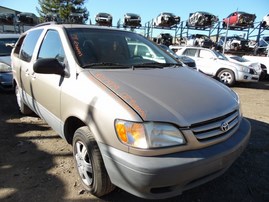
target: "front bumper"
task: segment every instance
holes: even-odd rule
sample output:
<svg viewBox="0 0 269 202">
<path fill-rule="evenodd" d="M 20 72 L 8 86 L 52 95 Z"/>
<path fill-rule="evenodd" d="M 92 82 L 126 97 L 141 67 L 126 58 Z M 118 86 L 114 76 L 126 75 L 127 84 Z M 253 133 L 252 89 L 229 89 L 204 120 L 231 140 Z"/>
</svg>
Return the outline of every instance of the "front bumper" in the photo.
<svg viewBox="0 0 269 202">
<path fill-rule="evenodd" d="M 259 80 L 259 75 L 255 74 L 251 74 L 243 72 L 238 71 L 240 72 L 238 72 L 238 77 L 236 81 L 243 82 L 258 82 Z"/>
<path fill-rule="evenodd" d="M 197 150 L 175 153 L 166 155 L 149 157 L 139 156 L 124 152 L 103 144 L 99 144 L 106 168 L 112 182 L 112 183 L 130 193 L 139 197 L 151 199 L 160 199 L 172 197 L 181 194 L 182 191 L 192 188 L 215 178 L 225 172 L 239 156 L 247 145 L 251 130 L 250 124 L 246 119 L 242 119 L 240 126 L 236 132 L 227 140 L 221 143 L 205 148 Z"/>
</svg>

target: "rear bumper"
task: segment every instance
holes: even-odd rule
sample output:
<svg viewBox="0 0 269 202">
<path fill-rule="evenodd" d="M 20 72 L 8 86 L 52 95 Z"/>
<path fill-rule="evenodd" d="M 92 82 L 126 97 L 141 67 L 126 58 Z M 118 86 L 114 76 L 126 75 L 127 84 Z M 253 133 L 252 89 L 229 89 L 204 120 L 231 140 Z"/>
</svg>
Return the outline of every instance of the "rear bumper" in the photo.
<svg viewBox="0 0 269 202">
<path fill-rule="evenodd" d="M 210 147 L 192 151 L 180 152 L 161 156 L 149 157 L 138 156 L 115 149 L 102 144 L 99 145 L 108 173 L 113 184 L 139 197 L 153 199 L 159 199 L 172 197 L 178 195 L 183 191 L 192 188 L 215 178 L 225 172 L 239 156 L 247 145 L 251 130 L 250 123 L 245 119 L 243 119 L 238 130 L 234 135 L 224 142 Z"/>
</svg>

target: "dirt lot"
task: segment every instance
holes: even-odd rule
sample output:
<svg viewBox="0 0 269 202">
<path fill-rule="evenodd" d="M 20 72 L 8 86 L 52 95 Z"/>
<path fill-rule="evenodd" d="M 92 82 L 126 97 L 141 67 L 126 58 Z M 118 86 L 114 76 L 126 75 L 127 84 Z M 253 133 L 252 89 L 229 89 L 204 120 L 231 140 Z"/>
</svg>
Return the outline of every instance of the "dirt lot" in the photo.
<svg viewBox="0 0 269 202">
<path fill-rule="evenodd" d="M 102 202 L 109 201 L 146 201 L 131 195 L 119 189 L 117 189 L 109 195 L 101 198 L 97 198 L 84 191 L 80 183 L 74 165 L 71 147 L 38 117 L 21 116 L 18 112 L 14 94 L 0 93 L 0 132 L 0 201 L 24 202 L 73 201 L 77 202 L 84 201 L 98 201 Z M 253 84 L 240 84 L 233 88 L 240 96 L 244 115 L 252 123 L 252 135 L 248 146 L 242 155 L 224 175 L 208 183 L 201 186 L 185 192 L 180 196 L 163 201 L 219 201 L 223 202 L 232 201 L 269 201 L 269 81 Z"/>
</svg>

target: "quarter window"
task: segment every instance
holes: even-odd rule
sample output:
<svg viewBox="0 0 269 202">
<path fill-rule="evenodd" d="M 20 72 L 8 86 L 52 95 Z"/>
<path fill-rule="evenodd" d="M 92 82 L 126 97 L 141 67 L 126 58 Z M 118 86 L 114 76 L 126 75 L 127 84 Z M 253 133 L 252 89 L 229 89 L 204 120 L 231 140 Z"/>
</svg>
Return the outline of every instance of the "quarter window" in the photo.
<svg viewBox="0 0 269 202">
<path fill-rule="evenodd" d="M 186 49 L 183 54 L 187 56 L 193 56 L 193 58 L 196 54 L 196 49 Z"/>
</svg>

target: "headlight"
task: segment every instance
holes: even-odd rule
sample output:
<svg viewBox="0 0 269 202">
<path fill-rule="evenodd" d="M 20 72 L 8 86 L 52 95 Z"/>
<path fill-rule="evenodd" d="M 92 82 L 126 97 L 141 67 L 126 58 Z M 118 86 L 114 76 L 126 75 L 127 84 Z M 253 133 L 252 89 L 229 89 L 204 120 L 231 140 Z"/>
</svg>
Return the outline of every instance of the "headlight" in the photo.
<svg viewBox="0 0 269 202">
<path fill-rule="evenodd" d="M 239 113 L 240 117 L 242 117 L 242 111 L 241 104 L 239 96 L 235 91 L 231 89 L 231 92 L 233 96 L 237 102 L 238 103 Z"/>
<path fill-rule="evenodd" d="M 157 148 L 181 145 L 186 143 L 185 139 L 180 131 L 176 127 L 171 124 L 161 123 L 150 122 L 144 123 L 140 123 L 121 120 L 116 120 L 115 125 L 116 132 L 118 137 L 121 142 L 129 146 L 140 148 Z"/>
<path fill-rule="evenodd" d="M 0 72 L 4 73 L 2 72 L 8 72 L 12 71 L 12 68 L 8 65 L 4 63 L 0 63 Z"/>
<path fill-rule="evenodd" d="M 246 73 L 250 73 L 250 68 L 248 66 L 239 64 L 236 64 L 235 66 L 238 70 Z"/>
<path fill-rule="evenodd" d="M 242 68 L 242 70 L 243 72 L 250 73 L 250 68 L 245 66 Z"/>
</svg>

